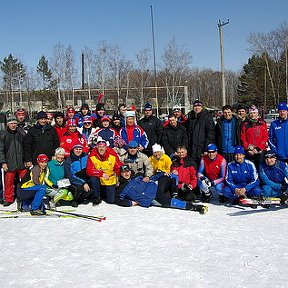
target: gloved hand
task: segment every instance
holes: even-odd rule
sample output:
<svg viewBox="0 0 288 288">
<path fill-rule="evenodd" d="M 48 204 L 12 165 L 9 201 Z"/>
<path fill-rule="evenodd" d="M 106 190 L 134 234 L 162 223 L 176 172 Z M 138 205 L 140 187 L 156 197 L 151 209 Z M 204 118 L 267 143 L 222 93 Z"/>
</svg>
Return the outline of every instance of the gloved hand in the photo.
<svg viewBox="0 0 288 288">
<path fill-rule="evenodd" d="M 53 189 L 58 189 L 58 185 L 54 184 L 52 186 Z"/>
</svg>

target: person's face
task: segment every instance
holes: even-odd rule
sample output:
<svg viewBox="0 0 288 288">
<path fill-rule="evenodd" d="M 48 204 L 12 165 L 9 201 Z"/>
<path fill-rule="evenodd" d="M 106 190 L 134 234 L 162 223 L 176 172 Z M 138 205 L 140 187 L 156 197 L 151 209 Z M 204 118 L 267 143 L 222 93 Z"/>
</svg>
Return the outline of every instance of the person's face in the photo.
<svg viewBox="0 0 288 288">
<path fill-rule="evenodd" d="M 287 119 L 288 113 L 288 111 L 284 110 L 280 110 L 278 111 L 279 113 L 279 117 L 282 119 Z"/>
<path fill-rule="evenodd" d="M 86 127 L 86 129 L 91 127 L 92 126 L 92 122 L 84 122 L 83 125 L 85 129 Z"/>
<path fill-rule="evenodd" d="M 214 160 L 215 159 L 217 155 L 217 151 L 208 151 L 208 157 L 212 160 Z"/>
<path fill-rule="evenodd" d="M 126 120 L 126 124 L 129 126 L 133 125 L 134 123 L 135 125 L 134 117 L 130 116 L 131 117 L 127 117 Z"/>
<path fill-rule="evenodd" d="M 20 122 L 20 123 L 25 121 L 25 114 L 17 114 L 16 117 L 17 121 Z"/>
<path fill-rule="evenodd" d="M 241 163 L 244 161 L 245 155 L 240 153 L 238 153 L 234 155 L 235 159 L 236 162 Z"/>
<path fill-rule="evenodd" d="M 97 114 L 101 117 L 105 114 L 105 110 L 103 109 L 99 110 L 98 109 Z"/>
<path fill-rule="evenodd" d="M 128 147 L 128 153 L 132 155 L 136 155 L 138 151 L 138 147 L 134 148 Z"/>
<path fill-rule="evenodd" d="M 48 163 L 46 162 L 39 162 L 37 163 L 41 169 L 46 169 Z"/>
<path fill-rule="evenodd" d="M 239 109 L 237 112 L 239 116 L 243 119 L 245 119 L 245 118 L 247 114 L 245 109 Z"/>
<path fill-rule="evenodd" d="M 174 117 L 170 117 L 169 120 L 169 124 L 173 127 L 177 126 L 177 119 Z"/>
<path fill-rule="evenodd" d="M 269 158 L 265 158 L 265 161 L 268 166 L 271 166 L 275 165 L 276 161 L 276 158 L 274 157 L 267 157 Z"/>
<path fill-rule="evenodd" d="M 178 110 L 177 110 L 173 112 L 174 116 L 177 118 L 179 118 L 181 116 L 182 112 Z"/>
<path fill-rule="evenodd" d="M 75 114 L 75 112 L 69 112 L 68 111 L 67 116 L 69 119 L 73 119 L 73 118 Z"/>
<path fill-rule="evenodd" d="M 57 161 L 57 162 L 62 163 L 63 162 L 65 157 L 64 154 L 57 154 L 55 157 Z"/>
<path fill-rule="evenodd" d="M 17 127 L 17 123 L 15 122 L 10 122 L 12 123 L 8 123 L 7 125 L 10 130 L 15 131 Z"/>
<path fill-rule="evenodd" d="M 77 131 L 77 126 L 68 126 L 68 131 L 72 133 L 73 133 Z"/>
<path fill-rule="evenodd" d="M 227 109 L 223 111 L 223 115 L 226 120 L 231 120 L 233 115 L 231 109 Z"/>
<path fill-rule="evenodd" d="M 57 117 L 56 117 L 55 121 L 57 125 L 61 126 L 62 124 L 63 126 L 64 118 L 60 116 L 59 116 Z"/>
<path fill-rule="evenodd" d="M 126 170 L 122 172 L 121 171 L 121 176 L 125 179 L 129 180 L 131 177 L 131 171 L 130 170 Z"/>
<path fill-rule="evenodd" d="M 161 158 L 162 154 L 162 152 L 161 151 L 157 151 L 153 153 L 153 156 L 157 159 L 159 160 Z"/>
<path fill-rule="evenodd" d="M 197 105 L 193 106 L 193 109 L 196 114 L 200 113 L 203 109 L 203 106 L 201 105 Z"/>
<path fill-rule="evenodd" d="M 47 123 L 50 124 L 52 123 L 53 119 L 53 117 L 47 117 Z"/>
<path fill-rule="evenodd" d="M 97 147 L 98 152 L 100 155 L 104 155 L 107 149 L 107 146 L 104 144 L 98 144 Z"/>
<path fill-rule="evenodd" d="M 252 119 L 257 119 L 259 114 L 258 112 L 249 112 L 249 118 Z"/>
<path fill-rule="evenodd" d="M 43 126 L 47 124 L 47 118 L 42 118 L 37 120 L 40 125 Z"/>
<path fill-rule="evenodd" d="M 102 121 L 102 126 L 105 128 L 109 127 L 110 123 L 109 121 Z"/>
<path fill-rule="evenodd" d="M 185 158 L 187 155 L 187 150 L 183 148 L 177 150 L 177 155 L 181 158 Z"/>
<path fill-rule="evenodd" d="M 83 150 L 82 148 L 74 148 L 73 151 L 76 156 L 80 156 L 82 154 Z"/>
<path fill-rule="evenodd" d="M 123 117 L 126 111 L 127 111 L 127 107 L 125 106 L 122 106 L 119 108 L 119 112 Z"/>
<path fill-rule="evenodd" d="M 116 119 L 117 120 L 113 120 L 113 122 L 115 126 L 119 126 L 120 124 L 120 120 Z"/>
<path fill-rule="evenodd" d="M 89 110 L 86 108 L 84 108 L 81 110 L 82 114 L 83 116 L 84 114 L 84 116 L 88 114 Z"/>
<path fill-rule="evenodd" d="M 153 112 L 152 109 L 145 109 L 144 111 L 145 117 L 150 117 L 151 116 Z"/>
</svg>

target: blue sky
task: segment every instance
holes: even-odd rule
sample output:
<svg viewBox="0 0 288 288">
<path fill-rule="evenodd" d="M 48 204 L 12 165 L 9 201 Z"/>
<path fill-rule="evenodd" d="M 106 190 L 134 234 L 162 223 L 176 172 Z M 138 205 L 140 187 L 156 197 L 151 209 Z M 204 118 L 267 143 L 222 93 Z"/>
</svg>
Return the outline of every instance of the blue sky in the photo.
<svg viewBox="0 0 288 288">
<path fill-rule="evenodd" d="M 247 38 L 251 32 L 268 32 L 276 28 L 288 19 L 288 0 L 244 0 L 240 1 L 226 0 L 195 1 L 191 0 L 149 0 L 83 0 L 79 1 L 73 0 L 2 0 L 0 5 L 1 9 L 0 26 L 0 60 L 12 53 L 12 55 L 21 59 L 24 64 L 32 68 L 36 67 L 39 59 L 43 54 L 48 60 L 51 55 L 53 46 L 59 43 L 72 46 L 80 62 L 81 51 L 86 46 L 96 50 L 97 44 L 103 40 L 110 44 L 118 44 L 127 59 L 135 60 L 135 55 L 144 48 L 149 48 L 152 52 L 152 40 L 150 6 L 153 5 L 155 35 L 156 57 L 157 65 L 160 61 L 161 55 L 170 40 L 175 37 L 177 44 L 186 48 L 191 54 L 193 58 L 192 67 L 205 68 L 220 70 L 219 36 L 217 24 L 219 19 L 223 21 L 230 20 L 229 24 L 224 27 L 225 68 L 235 71 L 241 70 L 242 66 L 246 63 L 249 57 Z"/>
</svg>

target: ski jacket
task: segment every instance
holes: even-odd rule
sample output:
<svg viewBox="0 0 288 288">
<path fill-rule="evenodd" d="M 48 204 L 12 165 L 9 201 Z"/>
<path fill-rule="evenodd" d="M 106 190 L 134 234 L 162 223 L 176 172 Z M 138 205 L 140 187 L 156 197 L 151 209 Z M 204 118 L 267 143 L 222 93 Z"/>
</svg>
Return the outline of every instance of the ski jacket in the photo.
<svg viewBox="0 0 288 288">
<path fill-rule="evenodd" d="M 113 154 L 108 150 L 103 154 L 105 155 L 100 155 L 97 149 L 93 149 L 88 158 L 87 164 L 87 168 L 86 172 L 89 177 L 95 176 L 96 177 L 100 179 L 100 184 L 103 185 L 108 186 L 115 185 L 117 181 L 117 176 L 119 176 L 120 172 L 120 168 L 122 164 L 117 155 L 114 152 Z M 102 177 L 105 172 L 109 177 L 109 179 L 105 179 Z"/>
<path fill-rule="evenodd" d="M 7 126 L 7 129 L 2 131 L 0 135 L 0 163 L 7 163 L 8 167 L 8 171 L 13 171 L 23 169 L 25 169 L 24 162 L 24 151 L 23 149 L 25 133 L 18 128 L 17 127 L 15 131 L 10 130 Z"/>
<path fill-rule="evenodd" d="M 269 129 L 269 146 L 272 151 L 276 154 L 278 159 L 283 160 L 284 160 L 288 159 L 288 119 L 284 120 L 280 119 L 277 119 L 271 123 L 271 125 Z"/>
<path fill-rule="evenodd" d="M 116 199 L 115 201 L 117 205 L 124 206 L 132 206 L 132 201 L 137 202 L 140 206 L 145 207 L 149 207 L 156 196 L 157 190 L 157 185 L 154 181 L 144 182 L 143 180 L 143 176 L 137 176 L 128 180 L 120 180 L 120 184 L 116 191 Z"/>
<path fill-rule="evenodd" d="M 199 180 L 202 177 L 206 177 L 215 185 L 216 185 L 225 181 L 227 163 L 225 159 L 222 155 L 218 154 L 217 154 L 216 158 L 212 160 L 206 155 L 202 157 L 198 170 L 198 174 L 197 176 Z"/>
<path fill-rule="evenodd" d="M 59 141 L 57 133 L 55 129 L 50 125 L 41 126 L 37 122 L 28 131 L 24 140 L 24 158 L 25 162 L 32 162 L 35 166 L 37 156 L 42 153 L 47 155 L 51 159 L 54 154 L 55 149 L 59 147 Z"/>
<path fill-rule="evenodd" d="M 281 190 L 281 186 L 286 183 L 285 182 L 285 177 L 287 177 L 288 179 L 288 170 L 287 165 L 283 162 L 277 160 L 275 164 L 276 165 L 270 166 L 268 165 L 264 162 L 260 165 L 260 169 L 259 174 L 261 180 L 264 185 L 267 185 L 276 190 Z"/>
<path fill-rule="evenodd" d="M 194 111 L 188 112 L 186 125 L 188 137 L 189 154 L 191 155 L 194 160 L 200 161 L 202 155 L 207 149 L 208 144 L 211 144 L 215 142 L 214 126 L 214 122 L 212 117 L 207 110 L 203 109 L 200 113 L 196 114 Z"/>
<path fill-rule="evenodd" d="M 161 172 L 159 171 L 166 173 L 170 173 L 172 162 L 170 157 L 163 153 L 159 160 L 154 157 L 153 155 L 149 157 L 149 161 L 151 162 L 153 169 L 156 172 Z"/>
<path fill-rule="evenodd" d="M 170 156 L 175 153 L 178 146 L 180 145 L 184 145 L 188 148 L 188 140 L 187 131 L 185 127 L 181 125 L 177 124 L 176 128 L 171 126 L 172 125 L 166 125 L 168 126 L 164 128 L 162 138 L 162 144 L 166 154 Z"/>
<path fill-rule="evenodd" d="M 147 148 L 149 141 L 147 135 L 143 129 L 140 126 L 136 125 L 133 128 L 132 135 L 133 133 L 132 138 L 134 139 L 130 139 L 137 142 L 139 146 L 144 147 L 142 148 Z M 122 127 L 119 132 L 119 133 L 121 137 L 127 144 L 129 143 L 127 129 L 126 127 Z M 127 150 L 127 146 L 124 146 L 125 150 Z"/>
<path fill-rule="evenodd" d="M 64 135 L 67 131 L 67 127 L 65 125 L 61 126 L 57 125 L 55 125 L 53 126 L 57 133 L 59 141 L 60 143 L 60 140 Z"/>
<path fill-rule="evenodd" d="M 230 162 L 227 167 L 227 171 L 225 179 L 226 181 L 227 186 L 234 192 L 236 188 L 245 188 L 248 192 L 252 189 L 259 185 L 259 179 L 257 171 L 255 166 L 254 163 L 244 158 L 244 162 L 240 164 L 238 162 L 234 161 Z"/>
<path fill-rule="evenodd" d="M 109 147 L 113 148 L 114 146 L 114 141 L 117 136 L 119 136 L 119 134 L 114 128 L 110 127 L 105 128 L 101 127 L 97 127 L 99 128 L 96 128 L 95 132 L 91 134 L 88 141 L 89 141 L 89 144 L 92 140 L 90 139 L 94 139 L 98 137 L 99 136 L 101 136 L 104 140 L 109 142 Z"/>
<path fill-rule="evenodd" d="M 87 154 L 83 152 L 80 156 L 76 156 L 72 151 L 70 155 L 64 162 L 64 166 L 65 176 L 69 179 L 71 184 L 78 185 L 84 185 L 88 179 L 88 177 L 86 173 L 87 162 L 88 158 Z"/>
<path fill-rule="evenodd" d="M 60 140 L 60 147 L 62 147 L 65 151 L 65 157 L 67 157 L 69 156 L 71 151 L 76 144 L 81 144 L 84 148 L 83 147 L 83 152 L 87 153 L 89 149 L 85 138 L 81 133 L 77 131 L 73 133 L 71 133 L 68 131 L 67 131 Z"/>
<path fill-rule="evenodd" d="M 57 181 L 64 178 L 65 175 L 64 170 L 64 162 L 61 163 L 59 162 L 55 159 L 54 159 L 50 161 L 49 160 L 48 165 L 49 172 L 48 179 L 55 185 L 57 185 Z"/>
<path fill-rule="evenodd" d="M 250 144 L 251 145 L 252 145 L 259 148 L 261 150 L 266 150 L 266 147 L 268 139 L 268 135 L 267 124 L 263 119 L 259 118 L 256 123 L 249 120 L 242 125 L 241 132 L 241 137 L 240 135 L 242 146 L 247 150 Z"/>
</svg>

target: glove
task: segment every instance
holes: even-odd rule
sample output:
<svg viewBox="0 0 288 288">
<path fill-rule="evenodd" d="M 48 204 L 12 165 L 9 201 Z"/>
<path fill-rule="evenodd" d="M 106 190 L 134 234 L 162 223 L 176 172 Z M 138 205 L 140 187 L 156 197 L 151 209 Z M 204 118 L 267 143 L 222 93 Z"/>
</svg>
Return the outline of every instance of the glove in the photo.
<svg viewBox="0 0 288 288">
<path fill-rule="evenodd" d="M 53 189 L 58 189 L 58 185 L 54 184 L 52 186 Z"/>
</svg>

